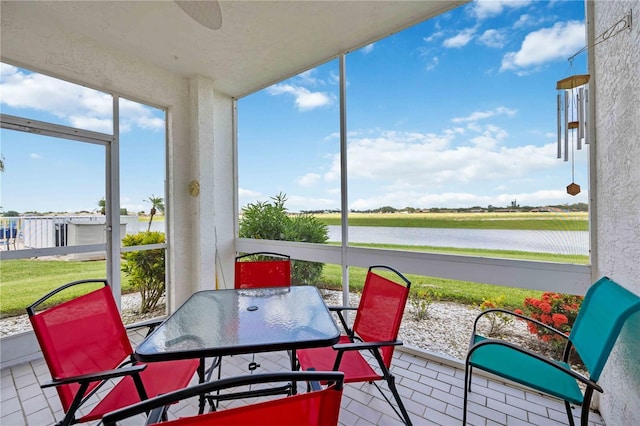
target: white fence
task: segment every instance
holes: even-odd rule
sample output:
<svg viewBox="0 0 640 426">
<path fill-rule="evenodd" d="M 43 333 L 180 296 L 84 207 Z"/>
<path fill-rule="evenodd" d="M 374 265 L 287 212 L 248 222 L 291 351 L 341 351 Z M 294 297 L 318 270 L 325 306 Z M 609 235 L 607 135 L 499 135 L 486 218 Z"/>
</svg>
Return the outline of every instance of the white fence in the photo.
<svg viewBox="0 0 640 426">
<path fill-rule="evenodd" d="M 106 218 L 102 216 L 35 216 L 33 217 L 24 217 L 0 218 L 0 237 L 3 249 L 30 249 L 104 243 L 107 239 L 105 230 Z M 140 232 L 140 228 L 137 216 L 120 216 L 120 231 L 122 238 L 126 233 L 133 234 Z"/>
</svg>

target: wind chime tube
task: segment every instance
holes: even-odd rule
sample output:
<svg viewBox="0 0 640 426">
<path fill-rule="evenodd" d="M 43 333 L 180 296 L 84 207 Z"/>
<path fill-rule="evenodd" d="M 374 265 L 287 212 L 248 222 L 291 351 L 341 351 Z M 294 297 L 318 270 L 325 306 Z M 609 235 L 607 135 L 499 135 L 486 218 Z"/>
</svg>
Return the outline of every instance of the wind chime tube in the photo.
<svg viewBox="0 0 640 426">
<path fill-rule="evenodd" d="M 583 88 L 579 88 L 577 96 L 577 117 L 578 121 L 577 136 L 577 141 L 576 146 L 578 150 L 582 150 L 582 139 L 584 131 L 583 112 L 583 103 L 582 99 L 583 93 Z"/>
<path fill-rule="evenodd" d="M 560 159 L 562 155 L 561 151 L 562 145 L 561 147 L 562 141 L 562 120 L 561 116 L 562 106 L 561 96 L 559 93 L 557 96 L 557 158 Z"/>
<path fill-rule="evenodd" d="M 568 132 L 569 134 L 568 117 L 569 99 L 567 90 L 564 93 L 564 124 L 565 122 L 564 129 L 564 161 L 567 162 L 568 160 L 568 151 L 569 146 L 568 145 L 569 143 Z"/>
<path fill-rule="evenodd" d="M 584 109 L 585 113 L 584 118 L 585 116 L 584 137 L 584 141 L 585 145 L 590 143 L 589 142 L 589 129 L 587 125 L 586 124 L 587 117 L 589 116 L 589 105 L 588 88 L 584 88 L 584 103 L 585 107 Z"/>
</svg>

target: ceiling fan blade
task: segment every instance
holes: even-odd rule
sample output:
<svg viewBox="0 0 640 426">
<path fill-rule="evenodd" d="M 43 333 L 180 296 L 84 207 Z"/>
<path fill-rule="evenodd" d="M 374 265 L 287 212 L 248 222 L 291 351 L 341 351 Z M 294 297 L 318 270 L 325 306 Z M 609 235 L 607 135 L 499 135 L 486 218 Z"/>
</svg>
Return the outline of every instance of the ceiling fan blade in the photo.
<svg viewBox="0 0 640 426">
<path fill-rule="evenodd" d="M 193 0 L 189 1 L 179 0 L 175 0 L 175 3 L 188 15 L 197 22 L 206 27 L 213 30 L 217 30 L 221 28 L 222 24 L 222 17 L 220 7 L 218 0 Z"/>
</svg>

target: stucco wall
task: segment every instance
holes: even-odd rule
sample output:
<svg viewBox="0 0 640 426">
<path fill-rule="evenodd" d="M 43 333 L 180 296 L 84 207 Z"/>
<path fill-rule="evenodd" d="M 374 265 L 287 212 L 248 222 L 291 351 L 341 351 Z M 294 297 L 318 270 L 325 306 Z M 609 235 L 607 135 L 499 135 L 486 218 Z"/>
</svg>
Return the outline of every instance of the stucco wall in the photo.
<svg viewBox="0 0 640 426">
<path fill-rule="evenodd" d="M 640 295 L 640 0 L 621 1 L 597 1 L 593 3 L 594 34 L 596 38 L 632 10 L 634 23 L 631 30 L 626 30 L 593 47 L 592 88 L 595 92 L 595 118 L 596 134 L 595 147 L 596 183 L 595 199 L 596 243 L 599 250 L 593 275 L 608 276 L 635 293 Z M 600 409 L 607 426 L 640 424 L 640 315 L 636 314 L 626 325 L 615 347 L 601 378 L 601 382 L 604 392 L 600 399 Z"/>
</svg>

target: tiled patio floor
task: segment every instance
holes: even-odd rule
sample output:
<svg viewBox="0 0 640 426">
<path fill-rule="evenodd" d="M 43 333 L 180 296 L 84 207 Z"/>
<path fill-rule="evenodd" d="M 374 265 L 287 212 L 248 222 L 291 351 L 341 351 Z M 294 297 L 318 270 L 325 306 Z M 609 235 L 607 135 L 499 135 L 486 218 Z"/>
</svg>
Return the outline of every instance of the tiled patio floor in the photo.
<svg viewBox="0 0 640 426">
<path fill-rule="evenodd" d="M 462 388 L 464 371 L 446 361 L 442 362 L 420 351 L 402 348 L 396 352 L 392 370 L 397 378 L 399 390 L 415 425 L 460 425 L 462 416 Z M 474 375 L 474 384 L 470 399 L 470 424 L 477 425 L 560 425 L 568 423 L 562 402 L 497 381 Z M 55 390 L 50 388 L 42 390 L 39 385 L 50 378 L 45 362 L 40 360 L 1 370 L 1 400 L 0 423 L 4 426 L 35 425 L 49 425 L 62 418 L 61 406 Z M 400 420 L 372 385 L 366 383 L 357 385 L 349 384 L 345 386 L 339 423 L 346 426 L 363 425 L 394 425 L 401 424 Z M 286 353 L 256 354 L 256 360 L 261 366 L 256 372 L 279 371 L 290 367 Z M 247 368 L 251 355 L 227 357 L 223 359 L 223 375 L 248 374 Z M 193 399 L 173 406 L 170 416 L 185 416 L 197 412 L 197 401 Z M 590 426 L 605 425 L 598 413 L 590 413 Z M 144 417 L 136 417 L 125 424 L 144 424 Z M 579 417 L 579 406 L 575 411 Z"/>
</svg>

